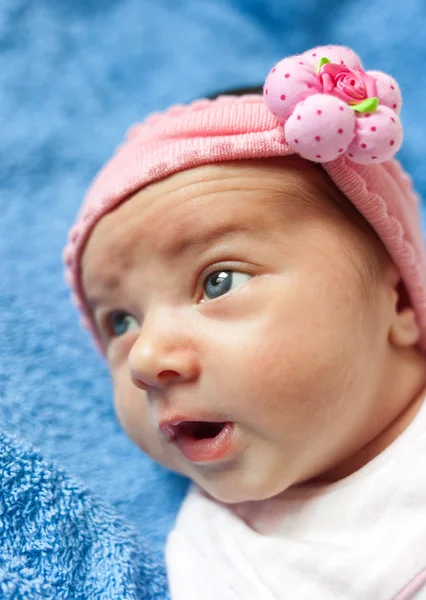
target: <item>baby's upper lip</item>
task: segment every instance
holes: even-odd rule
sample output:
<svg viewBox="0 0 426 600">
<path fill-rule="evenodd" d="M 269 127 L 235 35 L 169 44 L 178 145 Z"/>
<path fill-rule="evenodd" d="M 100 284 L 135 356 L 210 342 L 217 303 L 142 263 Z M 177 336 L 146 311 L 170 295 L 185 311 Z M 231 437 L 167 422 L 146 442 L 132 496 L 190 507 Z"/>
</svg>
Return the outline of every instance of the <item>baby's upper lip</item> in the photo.
<svg viewBox="0 0 426 600">
<path fill-rule="evenodd" d="M 220 419 L 216 418 L 211 415 L 201 414 L 202 413 L 194 414 L 188 415 L 179 414 L 164 416 L 159 418 L 159 429 L 164 435 L 170 439 L 176 437 L 177 430 L 179 425 L 184 422 L 198 422 L 219 423 L 223 423 L 227 422 L 227 419 Z"/>
<path fill-rule="evenodd" d="M 160 417 L 159 424 L 159 428 L 161 432 L 165 436 L 170 439 L 174 438 L 176 433 L 176 428 L 179 424 L 188 419 L 184 417 L 180 416 L 175 416 L 170 418 L 162 419 Z"/>
</svg>

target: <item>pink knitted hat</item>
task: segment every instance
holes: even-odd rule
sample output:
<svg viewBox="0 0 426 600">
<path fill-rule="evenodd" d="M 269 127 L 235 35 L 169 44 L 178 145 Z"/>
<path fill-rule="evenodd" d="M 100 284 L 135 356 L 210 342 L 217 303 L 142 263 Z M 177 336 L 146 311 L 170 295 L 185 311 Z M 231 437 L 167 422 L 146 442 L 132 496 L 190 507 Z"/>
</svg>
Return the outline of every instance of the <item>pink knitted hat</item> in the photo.
<svg viewBox="0 0 426 600">
<path fill-rule="evenodd" d="M 124 142 L 94 180 L 75 223 L 69 234 L 69 242 L 64 251 L 66 279 L 72 290 L 75 305 L 83 314 L 82 323 L 93 335 L 102 353 L 102 347 L 84 295 L 81 279 L 81 257 L 90 234 L 96 224 L 105 214 L 146 185 L 174 173 L 205 164 L 240 159 L 250 159 L 299 154 L 306 159 L 320 163 L 334 182 L 376 231 L 400 271 L 421 329 L 421 347 L 426 352 L 426 257 L 418 210 L 418 198 L 412 187 L 410 178 L 392 157 L 402 143 L 402 129 L 398 115 L 401 108 L 401 96 L 397 82 L 386 74 L 376 71 L 365 72 L 358 57 L 349 48 L 334 46 L 315 48 L 297 56 L 285 58 L 272 69 L 265 82 L 264 96 L 220 97 L 215 100 L 199 100 L 187 106 L 175 106 L 161 114 L 155 114 L 130 129 Z"/>
</svg>

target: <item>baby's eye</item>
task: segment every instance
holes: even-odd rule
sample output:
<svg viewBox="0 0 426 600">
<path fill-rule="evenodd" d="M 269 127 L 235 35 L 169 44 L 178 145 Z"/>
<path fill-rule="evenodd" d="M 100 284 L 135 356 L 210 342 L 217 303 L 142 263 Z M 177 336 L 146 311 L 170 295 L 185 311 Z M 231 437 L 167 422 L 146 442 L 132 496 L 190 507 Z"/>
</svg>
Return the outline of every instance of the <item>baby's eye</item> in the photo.
<svg viewBox="0 0 426 600">
<path fill-rule="evenodd" d="M 140 326 L 136 318 L 128 313 L 121 311 L 116 311 L 111 313 L 108 317 L 108 325 L 112 336 L 117 337 L 136 329 Z"/>
<path fill-rule="evenodd" d="M 225 294 L 234 288 L 244 283 L 253 277 L 252 276 L 244 273 L 228 270 L 220 270 L 212 273 L 205 279 L 203 287 L 204 291 L 203 301 L 216 298 Z"/>
</svg>

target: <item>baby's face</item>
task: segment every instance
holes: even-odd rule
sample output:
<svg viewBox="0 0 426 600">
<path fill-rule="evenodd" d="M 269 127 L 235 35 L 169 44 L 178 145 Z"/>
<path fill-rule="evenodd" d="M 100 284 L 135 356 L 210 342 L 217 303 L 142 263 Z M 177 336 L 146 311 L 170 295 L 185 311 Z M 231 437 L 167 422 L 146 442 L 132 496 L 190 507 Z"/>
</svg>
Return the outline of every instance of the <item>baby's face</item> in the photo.
<svg viewBox="0 0 426 600">
<path fill-rule="evenodd" d="M 371 424 L 375 403 L 381 391 L 387 332 L 383 306 L 388 300 L 386 288 L 378 282 L 368 288 L 362 275 L 368 252 L 372 252 L 365 234 L 355 227 L 327 197 L 325 177 L 315 166 L 293 158 L 280 161 L 244 162 L 200 167 L 171 176 L 144 189 L 99 221 L 88 243 L 83 260 L 83 284 L 87 297 L 96 303 L 92 311 L 105 346 L 114 385 L 116 407 L 120 421 L 132 439 L 155 460 L 191 478 L 220 501 L 231 502 L 262 499 L 276 495 L 291 485 L 323 474 L 360 448 Z"/>
</svg>

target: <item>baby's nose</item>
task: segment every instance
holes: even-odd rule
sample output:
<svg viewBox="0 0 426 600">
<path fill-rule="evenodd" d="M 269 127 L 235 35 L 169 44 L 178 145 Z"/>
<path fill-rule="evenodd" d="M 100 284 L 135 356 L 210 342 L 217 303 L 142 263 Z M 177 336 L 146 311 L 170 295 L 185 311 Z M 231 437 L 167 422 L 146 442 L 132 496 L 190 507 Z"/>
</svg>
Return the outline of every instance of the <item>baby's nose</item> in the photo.
<svg viewBox="0 0 426 600">
<path fill-rule="evenodd" d="M 183 340 L 172 340 L 173 335 L 161 334 L 145 335 L 142 328 L 141 333 L 130 351 L 128 361 L 132 380 L 136 386 L 145 389 L 149 387 L 163 388 L 172 384 L 190 382 L 196 380 L 200 373 L 200 365 L 196 352 L 187 345 L 183 345 Z"/>
</svg>

